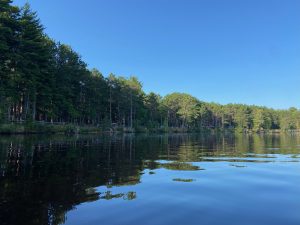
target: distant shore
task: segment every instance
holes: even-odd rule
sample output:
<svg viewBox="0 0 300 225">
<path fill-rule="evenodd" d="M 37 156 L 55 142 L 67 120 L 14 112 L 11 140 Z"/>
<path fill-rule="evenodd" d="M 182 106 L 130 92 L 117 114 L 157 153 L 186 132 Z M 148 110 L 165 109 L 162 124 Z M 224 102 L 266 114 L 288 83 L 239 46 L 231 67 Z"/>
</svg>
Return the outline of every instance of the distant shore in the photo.
<svg viewBox="0 0 300 225">
<path fill-rule="evenodd" d="M 249 134 L 256 133 L 265 134 L 288 133 L 299 133 L 300 130 L 282 130 L 278 129 L 268 130 L 262 130 L 258 131 L 250 130 L 226 129 L 222 129 L 204 128 L 201 129 L 181 127 L 172 127 L 162 128 L 164 127 L 156 128 L 138 127 L 134 128 L 124 127 L 107 127 L 82 125 L 68 124 L 51 124 L 49 123 L 45 124 L 32 122 L 34 123 L 23 123 L 25 124 L 10 123 L 0 124 L 0 135 L 26 134 L 74 134 L 109 133 L 192 133 L 213 132 L 236 133 L 244 133 Z"/>
</svg>

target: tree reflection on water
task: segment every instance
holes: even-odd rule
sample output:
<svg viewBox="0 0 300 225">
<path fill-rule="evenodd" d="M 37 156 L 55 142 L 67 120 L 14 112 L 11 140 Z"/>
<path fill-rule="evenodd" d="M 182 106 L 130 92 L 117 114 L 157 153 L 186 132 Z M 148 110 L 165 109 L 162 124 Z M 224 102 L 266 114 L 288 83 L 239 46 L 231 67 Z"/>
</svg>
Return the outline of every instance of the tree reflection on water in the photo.
<svg viewBox="0 0 300 225">
<path fill-rule="evenodd" d="M 250 158 L 268 153 L 292 153 L 295 161 L 299 158 L 298 137 L 280 136 L 265 136 L 251 135 L 247 136 L 201 135 L 154 135 L 150 136 L 144 135 L 135 136 L 131 135 L 113 136 L 46 137 L 42 136 L 13 136 L 1 137 L 0 142 L 0 218 L 1 224 L 61 224 L 65 222 L 67 212 L 73 209 L 80 203 L 105 200 L 135 200 L 139 194 L 133 188 L 142 182 L 141 177 L 147 174 L 144 170 L 149 169 L 152 175 L 156 176 L 153 170 L 162 169 L 170 170 L 195 171 L 204 169 L 189 162 L 218 160 L 217 156 Z M 113 188 L 128 186 L 129 190 L 119 193 Z M 183 182 L 192 182 L 192 179 L 174 178 L 174 181 Z M 235 167 L 245 167 L 238 164 L 230 164 Z M 104 191 L 99 191 L 98 187 L 104 187 Z M 283 146 L 282 148 L 274 148 L 274 146 Z M 284 146 L 291 146 L 285 149 Z M 269 160 L 273 159 L 265 157 Z M 239 160 L 231 160 L 235 162 Z"/>
</svg>

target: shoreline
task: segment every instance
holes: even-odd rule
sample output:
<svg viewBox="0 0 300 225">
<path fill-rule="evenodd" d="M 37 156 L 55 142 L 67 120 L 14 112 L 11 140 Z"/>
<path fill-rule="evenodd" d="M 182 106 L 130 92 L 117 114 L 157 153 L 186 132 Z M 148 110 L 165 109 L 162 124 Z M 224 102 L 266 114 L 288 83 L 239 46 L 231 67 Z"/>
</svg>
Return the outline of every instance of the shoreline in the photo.
<svg viewBox="0 0 300 225">
<path fill-rule="evenodd" d="M 233 133 L 256 134 L 276 134 L 289 133 L 291 134 L 296 133 L 300 133 L 300 130 L 281 130 L 277 129 L 271 130 L 263 130 L 257 131 L 251 130 L 229 129 L 222 129 L 204 128 L 200 129 L 194 128 L 170 127 L 166 128 L 154 128 L 140 127 L 136 128 L 120 127 L 113 128 L 109 127 L 102 127 L 83 125 L 66 124 L 62 125 L 52 124 L 30 123 L 24 124 L 8 123 L 0 124 L 0 136 L 5 135 L 21 135 L 44 134 L 62 134 L 66 135 L 79 134 L 99 134 L 108 133 L 112 134 L 133 133 L 147 133 L 152 134 L 159 133 L 164 134 L 181 133 Z"/>
</svg>

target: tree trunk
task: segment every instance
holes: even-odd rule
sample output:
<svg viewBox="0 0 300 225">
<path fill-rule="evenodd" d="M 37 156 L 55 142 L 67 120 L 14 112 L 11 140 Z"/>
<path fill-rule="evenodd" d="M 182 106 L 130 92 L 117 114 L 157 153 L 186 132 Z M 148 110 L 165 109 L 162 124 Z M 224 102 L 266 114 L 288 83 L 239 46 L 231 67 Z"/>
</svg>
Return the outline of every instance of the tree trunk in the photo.
<svg viewBox="0 0 300 225">
<path fill-rule="evenodd" d="M 133 105 L 132 92 L 131 95 L 131 102 L 130 115 L 130 128 L 132 128 L 132 127 L 133 123 L 132 125 L 133 119 Z"/>
<path fill-rule="evenodd" d="M 25 110 L 24 116 L 25 116 L 24 118 L 26 121 L 27 117 L 27 116 L 29 112 L 29 101 L 30 103 L 29 98 L 29 93 L 27 93 L 25 99 L 24 106 L 25 104 L 25 108 L 24 112 Z"/>
<path fill-rule="evenodd" d="M 111 85 L 110 87 L 110 101 L 109 99 L 110 103 L 110 126 L 112 123 L 112 96 Z"/>
<path fill-rule="evenodd" d="M 34 94 L 34 97 L 32 107 L 32 116 L 33 122 L 35 120 L 36 116 L 36 94 Z"/>
</svg>

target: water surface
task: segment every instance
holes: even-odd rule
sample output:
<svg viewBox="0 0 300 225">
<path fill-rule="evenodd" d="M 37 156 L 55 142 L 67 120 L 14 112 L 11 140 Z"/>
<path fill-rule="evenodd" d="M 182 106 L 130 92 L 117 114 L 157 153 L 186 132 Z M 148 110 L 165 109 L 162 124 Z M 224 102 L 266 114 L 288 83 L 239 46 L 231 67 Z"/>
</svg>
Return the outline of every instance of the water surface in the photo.
<svg viewBox="0 0 300 225">
<path fill-rule="evenodd" d="M 185 135 L 170 135 L 78 136 L 69 137 L 15 136 L 0 137 L 0 224 L 23 224 L 27 225 L 42 224 L 68 224 L 72 225 L 83 224 L 89 225 L 140 224 L 146 225 L 173 224 L 204 224 L 282 225 L 300 225 L 300 138 L 295 135 L 226 135 L 207 135 L 203 134 Z"/>
</svg>

